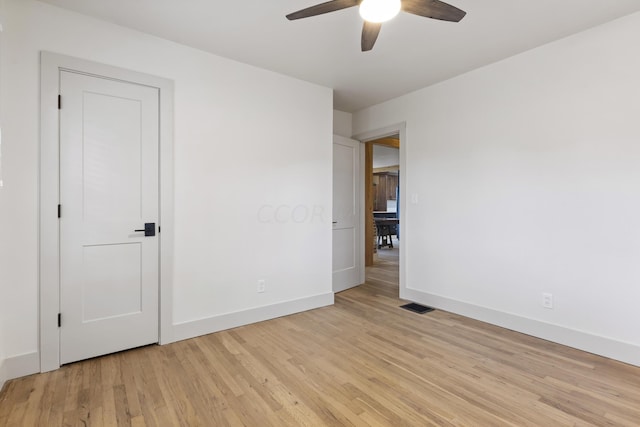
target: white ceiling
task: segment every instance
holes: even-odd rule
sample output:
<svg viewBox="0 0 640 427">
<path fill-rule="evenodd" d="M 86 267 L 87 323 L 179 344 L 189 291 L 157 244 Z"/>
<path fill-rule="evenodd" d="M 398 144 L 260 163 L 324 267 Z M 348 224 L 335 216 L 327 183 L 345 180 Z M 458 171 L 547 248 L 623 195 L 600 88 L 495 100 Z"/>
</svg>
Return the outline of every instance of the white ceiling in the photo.
<svg viewBox="0 0 640 427">
<path fill-rule="evenodd" d="M 403 13 L 384 25 L 372 52 L 360 53 L 360 37 L 362 22 L 356 7 L 298 21 L 287 21 L 285 14 L 325 1 L 316 0 L 44 0 L 43 1 L 246 63 L 333 88 L 335 92 L 334 107 L 343 111 L 352 112 L 438 82 L 546 43 L 640 10 L 640 0 L 449 0 L 450 4 L 467 11 L 467 16 L 459 23 L 443 22 Z"/>
</svg>

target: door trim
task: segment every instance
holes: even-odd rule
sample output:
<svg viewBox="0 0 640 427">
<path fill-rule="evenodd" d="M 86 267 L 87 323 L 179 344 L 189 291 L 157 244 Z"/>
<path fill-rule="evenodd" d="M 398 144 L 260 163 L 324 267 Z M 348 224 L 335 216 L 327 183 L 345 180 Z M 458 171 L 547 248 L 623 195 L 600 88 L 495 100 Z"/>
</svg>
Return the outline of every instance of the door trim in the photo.
<svg viewBox="0 0 640 427">
<path fill-rule="evenodd" d="M 400 194 L 403 195 L 400 200 L 400 223 L 402 226 L 402 237 L 399 241 L 399 290 L 401 299 L 406 293 L 406 258 L 407 239 L 411 239 L 408 231 L 406 218 L 407 208 L 407 199 L 406 195 L 407 181 L 406 154 L 407 145 L 406 132 L 406 122 L 402 122 L 374 130 L 355 134 L 352 138 L 360 141 L 366 147 L 361 151 L 366 152 L 367 142 L 387 137 L 398 134 L 400 143 L 399 151 L 400 163 Z M 365 230 L 366 224 L 365 220 L 366 210 L 366 206 L 361 211 L 361 229 Z M 366 203 L 364 194 L 366 183 L 362 188 L 362 204 Z M 366 169 L 366 165 L 361 169 L 362 175 L 362 179 L 365 180 Z M 365 244 L 364 236 L 362 240 L 363 248 Z"/>
<path fill-rule="evenodd" d="M 60 368 L 60 335 L 57 323 L 60 306 L 60 266 L 58 206 L 59 200 L 59 127 L 58 99 L 60 82 L 59 73 L 63 70 L 109 79 L 135 83 L 159 89 L 159 135 L 160 139 L 159 190 L 160 199 L 159 214 L 159 225 L 162 229 L 160 236 L 159 261 L 159 345 L 173 342 L 172 302 L 173 246 L 173 81 L 158 77 L 68 56 L 42 51 L 41 56 L 40 141 L 39 220 L 39 337 L 40 371 L 45 372 Z"/>
</svg>

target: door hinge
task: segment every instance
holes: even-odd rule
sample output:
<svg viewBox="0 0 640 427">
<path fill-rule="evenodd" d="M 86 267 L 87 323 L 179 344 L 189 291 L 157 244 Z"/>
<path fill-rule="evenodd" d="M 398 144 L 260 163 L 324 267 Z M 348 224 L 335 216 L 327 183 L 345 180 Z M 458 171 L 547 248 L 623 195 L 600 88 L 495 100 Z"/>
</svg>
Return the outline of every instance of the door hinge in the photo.
<svg viewBox="0 0 640 427">
<path fill-rule="evenodd" d="M 58 108 L 60 111 L 61 107 L 61 95 L 58 95 Z"/>
<path fill-rule="evenodd" d="M 61 313 L 58 313 L 57 317 L 57 321 L 58 327 L 61 327 Z"/>
<path fill-rule="evenodd" d="M 62 205 L 58 204 L 57 209 L 57 214 L 58 218 L 61 218 L 61 206 Z"/>
</svg>

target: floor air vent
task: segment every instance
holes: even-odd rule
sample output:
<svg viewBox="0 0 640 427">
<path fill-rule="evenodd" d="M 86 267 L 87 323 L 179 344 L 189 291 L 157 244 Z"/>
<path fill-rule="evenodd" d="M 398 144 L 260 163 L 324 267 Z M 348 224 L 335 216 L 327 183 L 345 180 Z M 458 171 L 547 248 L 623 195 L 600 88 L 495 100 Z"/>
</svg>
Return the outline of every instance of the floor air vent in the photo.
<svg viewBox="0 0 640 427">
<path fill-rule="evenodd" d="M 434 308 L 415 303 L 411 303 L 400 306 L 402 308 L 419 314 L 423 314 L 434 310 Z"/>
</svg>

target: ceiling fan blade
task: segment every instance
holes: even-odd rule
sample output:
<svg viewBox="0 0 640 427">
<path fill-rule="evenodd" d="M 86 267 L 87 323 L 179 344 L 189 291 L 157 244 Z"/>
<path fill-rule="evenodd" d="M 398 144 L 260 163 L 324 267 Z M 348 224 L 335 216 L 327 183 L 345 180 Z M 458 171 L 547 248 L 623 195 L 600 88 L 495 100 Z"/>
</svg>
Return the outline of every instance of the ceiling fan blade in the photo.
<svg viewBox="0 0 640 427">
<path fill-rule="evenodd" d="M 360 0 L 334 0 L 315 5 L 286 15 L 286 19 L 293 20 L 314 16 L 339 10 L 351 7 L 356 6 L 360 3 Z"/>
<path fill-rule="evenodd" d="M 364 21 L 361 40 L 361 49 L 363 52 L 370 51 L 373 47 L 378 37 L 382 24 L 380 23 L 373 23 L 366 21 Z"/>
<path fill-rule="evenodd" d="M 447 21 L 458 22 L 466 15 L 466 12 L 448 4 L 438 0 L 402 0 L 402 10 L 409 13 L 430 18 Z"/>
</svg>

